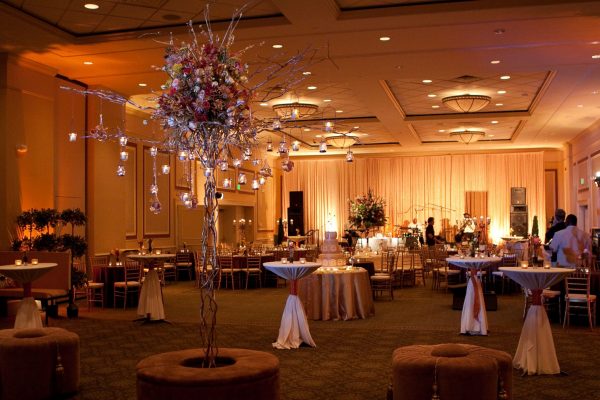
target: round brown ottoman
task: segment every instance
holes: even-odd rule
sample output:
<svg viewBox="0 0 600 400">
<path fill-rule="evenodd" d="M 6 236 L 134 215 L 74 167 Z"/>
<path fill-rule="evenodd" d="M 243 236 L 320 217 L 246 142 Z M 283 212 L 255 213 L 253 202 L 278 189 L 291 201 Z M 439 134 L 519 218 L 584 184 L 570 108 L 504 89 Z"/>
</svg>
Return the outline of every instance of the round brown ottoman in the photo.
<svg viewBox="0 0 600 400">
<path fill-rule="evenodd" d="M 465 344 L 442 344 L 438 345 L 416 345 L 398 348 L 393 352 L 392 365 L 393 370 L 392 387 L 394 400 L 410 400 L 433 399 L 435 383 L 439 398 L 445 400 L 485 400 L 512 399 L 512 358 L 508 353 L 501 351 Z"/>
<path fill-rule="evenodd" d="M 141 360 L 136 367 L 137 373 L 137 398 L 145 400 L 161 400 L 195 398 L 217 400 L 234 399 L 257 400 L 279 400 L 279 361 L 277 357 L 268 353 L 243 349 L 219 348 L 218 358 L 224 360 L 230 364 L 212 369 L 198 367 L 200 360 L 204 353 L 202 349 L 191 349 L 154 355 Z"/>
<path fill-rule="evenodd" d="M 21 400 L 48 399 L 78 391 L 80 372 L 79 335 L 60 328 L 39 328 L 37 329 L 14 329 L 0 330 L 0 399 L 7 400 L 17 399 Z"/>
</svg>

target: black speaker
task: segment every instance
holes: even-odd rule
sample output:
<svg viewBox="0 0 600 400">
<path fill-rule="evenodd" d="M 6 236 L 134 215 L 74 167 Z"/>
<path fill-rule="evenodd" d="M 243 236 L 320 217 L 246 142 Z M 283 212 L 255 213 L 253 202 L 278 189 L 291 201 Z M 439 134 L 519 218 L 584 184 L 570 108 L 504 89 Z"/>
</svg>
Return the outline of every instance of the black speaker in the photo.
<svg viewBox="0 0 600 400">
<path fill-rule="evenodd" d="M 290 191 L 289 194 L 289 207 L 292 208 L 299 209 L 303 210 L 303 192 L 301 191 Z"/>
<path fill-rule="evenodd" d="M 304 235 L 304 231 L 303 210 L 300 208 L 294 208 L 290 207 L 287 209 L 288 227 L 288 236 Z"/>
<path fill-rule="evenodd" d="M 518 236 L 526 237 L 528 233 L 528 213 L 523 213 L 510 213 L 510 226 L 513 235 Z"/>
<path fill-rule="evenodd" d="M 527 213 L 527 205 L 511 205 L 510 213 Z"/>
<path fill-rule="evenodd" d="M 511 205 L 525 205 L 526 203 L 526 188 L 524 187 L 512 187 L 511 190 Z"/>
</svg>

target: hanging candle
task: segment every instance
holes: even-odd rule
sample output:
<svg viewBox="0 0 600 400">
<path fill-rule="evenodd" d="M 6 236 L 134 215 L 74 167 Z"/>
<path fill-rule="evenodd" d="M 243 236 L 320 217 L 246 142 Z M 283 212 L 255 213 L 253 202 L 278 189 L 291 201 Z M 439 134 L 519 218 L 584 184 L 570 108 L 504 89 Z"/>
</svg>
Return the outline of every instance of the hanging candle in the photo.
<svg viewBox="0 0 600 400">
<path fill-rule="evenodd" d="M 269 138 L 266 145 L 266 151 L 268 152 L 272 152 L 273 150 L 273 146 L 271 138 Z"/>
<path fill-rule="evenodd" d="M 180 197 L 181 201 L 185 203 L 185 202 L 189 200 L 189 193 L 187 192 L 182 192 L 180 195 Z"/>
<path fill-rule="evenodd" d="M 204 176 L 208 178 L 209 177 L 213 174 L 213 168 L 208 167 L 204 169 Z"/>
<path fill-rule="evenodd" d="M 354 161 L 354 157 L 353 152 L 349 149 L 346 155 L 346 161 L 348 162 L 352 162 Z"/>
<path fill-rule="evenodd" d="M 224 160 L 220 162 L 219 165 L 221 171 L 227 171 L 228 169 L 228 165 L 227 161 Z"/>
<path fill-rule="evenodd" d="M 327 144 L 325 140 L 322 140 L 319 145 L 319 151 L 320 153 L 324 153 L 327 152 Z"/>
<path fill-rule="evenodd" d="M 242 172 L 243 173 L 239 173 L 238 178 L 238 183 L 241 184 L 246 184 L 247 180 L 246 174 Z"/>
<path fill-rule="evenodd" d="M 153 197 L 150 202 L 150 206 L 149 209 L 152 213 L 157 214 L 159 214 L 161 211 L 162 207 L 157 195 L 153 195 Z"/>
<path fill-rule="evenodd" d="M 229 189 L 230 187 L 231 189 L 232 182 L 230 178 L 225 178 L 223 181 L 223 188 Z"/>
<path fill-rule="evenodd" d="M 259 179 L 259 183 L 260 185 L 264 185 L 266 182 L 266 178 L 264 176 L 260 176 Z"/>
<path fill-rule="evenodd" d="M 125 136 L 120 136 L 119 138 L 119 142 L 121 146 L 126 146 L 128 141 L 128 138 Z"/>
<path fill-rule="evenodd" d="M 158 192 L 158 185 L 154 184 L 150 185 L 150 193 L 153 194 L 157 194 Z"/>
<path fill-rule="evenodd" d="M 157 155 L 158 150 L 156 146 L 152 146 L 150 149 L 150 154 L 152 157 L 156 157 Z"/>
<path fill-rule="evenodd" d="M 163 164 L 161 167 L 162 174 L 166 175 L 170 173 L 170 166 L 167 164 Z"/>
<path fill-rule="evenodd" d="M 70 132 L 68 135 L 69 141 L 71 142 L 75 142 L 77 138 L 77 133 L 75 132 Z"/>
<path fill-rule="evenodd" d="M 251 156 L 245 153 L 242 155 L 242 159 L 245 161 L 251 160 L 250 159 Z"/>
<path fill-rule="evenodd" d="M 330 121 L 326 121 L 325 124 L 325 131 L 327 132 L 331 132 L 333 130 L 333 126 L 334 126 L 332 122 Z"/>
<path fill-rule="evenodd" d="M 234 159 L 233 161 L 233 165 L 235 168 L 239 168 L 242 164 L 242 161 L 239 159 Z"/>
<path fill-rule="evenodd" d="M 258 166 L 261 162 L 263 160 L 259 159 L 253 159 L 252 161 L 252 165 L 254 166 Z"/>
<path fill-rule="evenodd" d="M 275 119 L 273 122 L 272 127 L 272 129 L 277 131 L 280 130 L 281 130 L 281 123 L 279 119 Z"/>
<path fill-rule="evenodd" d="M 260 186 L 260 184 L 256 176 L 255 176 L 251 184 L 251 188 L 254 190 L 258 190 Z"/>
<path fill-rule="evenodd" d="M 128 159 L 128 152 L 126 151 L 121 151 L 120 154 L 120 159 L 123 161 L 127 161 Z"/>
<path fill-rule="evenodd" d="M 284 154 L 288 152 L 287 143 L 285 140 L 285 138 L 283 138 L 281 142 L 279 144 L 278 151 L 279 153 Z"/>
<path fill-rule="evenodd" d="M 117 173 L 117 176 L 125 176 L 126 174 L 126 170 L 124 166 L 122 165 L 118 165 L 116 173 Z"/>
<path fill-rule="evenodd" d="M 178 158 L 180 161 L 184 161 L 188 158 L 188 154 L 187 151 L 183 150 L 180 150 L 178 154 Z"/>
<path fill-rule="evenodd" d="M 291 147 L 293 151 L 299 151 L 300 147 L 300 143 L 298 141 L 294 141 L 292 144 L 292 147 Z"/>
</svg>

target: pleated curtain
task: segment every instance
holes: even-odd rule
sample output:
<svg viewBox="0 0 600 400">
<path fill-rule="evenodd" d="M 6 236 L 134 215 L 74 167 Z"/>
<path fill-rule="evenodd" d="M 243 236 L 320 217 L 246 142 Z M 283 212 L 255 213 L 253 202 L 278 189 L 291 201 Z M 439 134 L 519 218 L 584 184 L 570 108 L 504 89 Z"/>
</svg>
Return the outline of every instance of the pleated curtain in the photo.
<svg viewBox="0 0 600 400">
<path fill-rule="evenodd" d="M 510 196 L 512 187 L 525 187 L 527 191 L 528 218 L 530 232 L 534 214 L 538 216 L 541 236 L 545 230 L 545 200 L 543 152 L 523 152 L 496 154 L 466 154 L 406 157 L 358 158 L 351 164 L 342 160 L 294 160 L 296 166 L 292 172 L 283 174 L 283 202 L 284 218 L 289 202 L 289 191 L 304 191 L 304 219 L 306 230 L 318 229 L 324 232 L 328 219 L 333 219 L 339 233 L 348 226 L 349 200 L 370 190 L 385 200 L 388 221 L 382 232 L 391 233 L 395 225 L 405 225 L 415 217 L 422 223 L 430 216 L 436 219 L 436 232 L 441 231 L 442 219 L 447 219 L 451 226 L 461 219 L 464 211 L 484 212 L 491 218 L 490 237 L 497 243 L 501 237 L 510 235 Z"/>
</svg>

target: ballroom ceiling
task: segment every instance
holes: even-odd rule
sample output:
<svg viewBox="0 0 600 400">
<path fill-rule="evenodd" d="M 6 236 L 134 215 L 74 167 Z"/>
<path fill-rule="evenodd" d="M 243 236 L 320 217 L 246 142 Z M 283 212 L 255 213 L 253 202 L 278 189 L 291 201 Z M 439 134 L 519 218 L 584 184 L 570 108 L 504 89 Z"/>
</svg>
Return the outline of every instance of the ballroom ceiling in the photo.
<svg viewBox="0 0 600 400">
<path fill-rule="evenodd" d="M 292 54 L 310 47 L 314 53 L 304 79 L 292 93 L 261 105 L 257 102 L 253 107 L 261 117 L 274 116 L 271 106 L 282 102 L 299 101 L 317 105 L 320 111 L 288 133 L 305 144 L 300 154 L 314 154 L 322 132 L 323 120 L 335 118 L 339 131 L 356 133 L 360 141 L 352 148 L 357 153 L 381 154 L 396 153 L 404 154 L 474 150 L 494 150 L 560 147 L 596 123 L 600 114 L 600 2 L 568 0 L 471 0 L 467 1 L 429 0 L 260 0 L 250 2 L 237 31 L 236 41 L 238 48 L 258 44 L 248 54 L 248 63 L 280 53 Z M 185 39 L 187 21 L 203 22 L 204 1 L 174 0 L 52 0 L 0 0 L 0 50 L 17 54 L 55 69 L 57 73 L 90 85 L 101 85 L 137 99 L 149 99 L 151 90 L 158 90 L 166 77 L 151 66 L 162 64 L 164 44 L 170 32 Z M 490 103 L 480 111 L 467 114 L 451 110 L 441 102 L 444 97 L 464 94 L 490 96 Z M 214 30 L 223 29 L 235 9 L 247 2 L 241 0 L 209 1 Z M 482 130 L 486 136 L 478 142 L 465 145 L 449 135 L 452 130 Z M 85 8 L 86 3 L 98 4 L 95 10 Z"/>
</svg>

